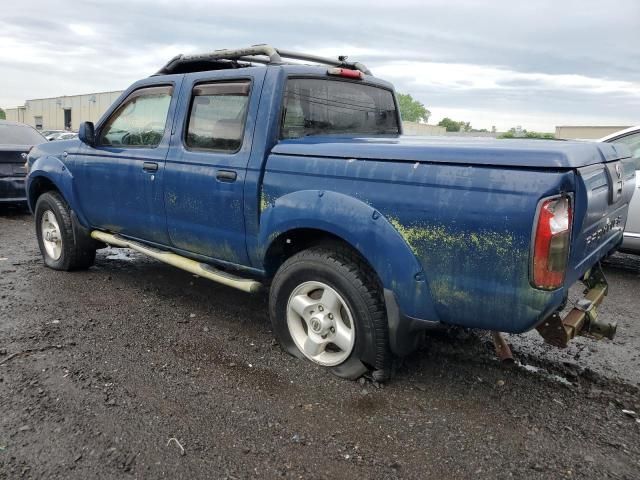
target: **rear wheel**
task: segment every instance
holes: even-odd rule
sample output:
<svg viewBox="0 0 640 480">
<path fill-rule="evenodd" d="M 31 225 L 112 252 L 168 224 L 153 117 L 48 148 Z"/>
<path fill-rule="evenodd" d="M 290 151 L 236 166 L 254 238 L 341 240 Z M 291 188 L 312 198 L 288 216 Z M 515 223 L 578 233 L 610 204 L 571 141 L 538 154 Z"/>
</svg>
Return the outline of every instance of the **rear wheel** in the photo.
<svg viewBox="0 0 640 480">
<path fill-rule="evenodd" d="M 345 378 L 356 379 L 370 369 L 383 370 L 390 357 L 385 309 L 380 286 L 375 275 L 368 265 L 353 251 L 340 245 L 311 248 L 301 252 L 286 260 L 276 274 L 272 283 L 270 295 L 270 315 L 277 339 L 283 348 L 293 355 L 330 369 L 336 375 Z"/>
<path fill-rule="evenodd" d="M 60 194 L 54 191 L 50 191 L 43 194 L 38 198 L 35 209 L 36 231 L 41 254 L 46 265 L 51 268 L 65 271 L 88 268 L 94 263 L 96 251 L 95 242 L 87 235 L 78 229 L 74 230 L 70 208 Z"/>
</svg>

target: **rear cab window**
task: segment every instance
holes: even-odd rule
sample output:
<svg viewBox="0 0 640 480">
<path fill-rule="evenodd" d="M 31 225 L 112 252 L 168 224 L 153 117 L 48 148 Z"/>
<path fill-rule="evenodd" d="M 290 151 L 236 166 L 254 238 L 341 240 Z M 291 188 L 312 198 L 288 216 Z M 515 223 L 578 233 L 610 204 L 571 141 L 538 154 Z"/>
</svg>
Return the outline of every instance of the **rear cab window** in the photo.
<svg viewBox="0 0 640 480">
<path fill-rule="evenodd" d="M 338 135 L 342 134 L 371 135 L 396 135 L 400 133 L 398 114 L 392 91 L 388 89 L 357 82 L 319 78 L 288 78 L 286 86 L 281 131 L 281 138 L 288 139 L 314 135 Z"/>
</svg>

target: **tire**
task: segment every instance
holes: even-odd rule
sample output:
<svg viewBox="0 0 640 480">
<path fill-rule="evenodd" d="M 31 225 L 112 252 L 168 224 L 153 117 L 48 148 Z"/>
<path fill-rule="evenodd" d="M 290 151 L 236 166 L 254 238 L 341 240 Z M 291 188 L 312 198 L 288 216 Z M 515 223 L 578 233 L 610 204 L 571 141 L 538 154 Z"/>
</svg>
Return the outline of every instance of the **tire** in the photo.
<svg viewBox="0 0 640 480">
<path fill-rule="evenodd" d="M 385 305 L 380 284 L 374 272 L 355 251 L 338 244 L 314 247 L 300 252 L 287 259 L 277 271 L 271 285 L 269 303 L 271 321 L 278 341 L 284 350 L 296 357 L 309 360 L 328 369 L 337 376 L 348 379 L 357 379 L 371 369 L 375 370 L 376 378 L 382 380 L 385 376 L 391 355 L 389 347 Z"/>
<path fill-rule="evenodd" d="M 35 209 L 36 232 L 39 246 L 45 264 L 52 269 L 66 271 L 86 269 L 94 264 L 96 252 L 95 243 L 87 234 L 78 229 L 74 229 L 74 223 L 69 206 L 60 194 L 55 191 L 50 191 L 43 194 L 38 198 Z"/>
</svg>

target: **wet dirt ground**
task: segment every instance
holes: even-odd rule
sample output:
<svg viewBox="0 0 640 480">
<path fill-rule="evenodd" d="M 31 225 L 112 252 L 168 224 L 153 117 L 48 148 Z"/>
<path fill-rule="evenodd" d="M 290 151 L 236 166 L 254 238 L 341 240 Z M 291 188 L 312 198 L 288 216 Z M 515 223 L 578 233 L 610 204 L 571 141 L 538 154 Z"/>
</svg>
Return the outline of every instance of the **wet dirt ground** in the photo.
<svg viewBox="0 0 640 480">
<path fill-rule="evenodd" d="M 452 478 L 589 478 L 640 479 L 640 424 L 629 411 L 640 412 L 640 322 L 640 261 L 636 257 L 618 256 L 605 268 L 612 288 L 600 315 L 620 321 L 619 335 L 615 342 L 580 340 L 563 352 L 545 345 L 533 335 L 509 336 L 515 355 L 528 366 L 507 368 L 496 361 L 485 334 L 455 331 L 430 335 L 419 351 L 397 364 L 394 379 L 381 387 L 368 381 L 346 382 L 283 353 L 273 340 L 264 297 L 241 293 L 123 250 L 100 250 L 95 266 L 86 272 L 62 273 L 44 268 L 38 251 L 30 215 L 0 212 L 0 363 L 0 466 L 0 478 L 84 479 L 89 478 Z"/>
</svg>

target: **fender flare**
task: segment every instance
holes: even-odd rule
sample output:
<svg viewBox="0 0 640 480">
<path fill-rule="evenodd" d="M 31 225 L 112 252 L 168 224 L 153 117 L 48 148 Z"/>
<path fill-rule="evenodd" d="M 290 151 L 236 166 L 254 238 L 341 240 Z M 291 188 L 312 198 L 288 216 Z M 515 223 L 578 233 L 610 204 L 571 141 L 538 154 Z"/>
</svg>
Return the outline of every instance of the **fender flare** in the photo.
<svg viewBox="0 0 640 480">
<path fill-rule="evenodd" d="M 86 219 L 82 213 L 77 207 L 77 201 L 74 186 L 74 177 L 65 164 L 57 156 L 48 155 L 39 158 L 35 160 L 30 169 L 26 182 L 26 188 L 29 207 L 33 211 L 35 211 L 35 187 L 39 179 L 45 179 L 52 183 L 60 192 L 83 227 L 88 225 Z"/>
<path fill-rule="evenodd" d="M 393 293 L 402 314 L 410 317 L 437 321 L 438 318 L 427 282 L 427 275 L 409 245 L 390 221 L 377 210 L 359 199 L 336 192 L 319 190 L 304 190 L 291 193 L 278 198 L 264 209 L 261 216 L 257 244 L 256 259 L 259 265 L 264 265 L 266 252 L 273 241 L 288 231 L 305 228 L 324 231 L 340 238 L 359 252 L 373 268 L 385 289 Z"/>
</svg>

